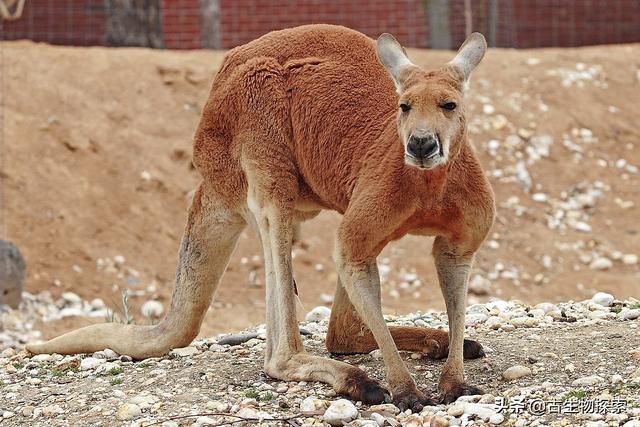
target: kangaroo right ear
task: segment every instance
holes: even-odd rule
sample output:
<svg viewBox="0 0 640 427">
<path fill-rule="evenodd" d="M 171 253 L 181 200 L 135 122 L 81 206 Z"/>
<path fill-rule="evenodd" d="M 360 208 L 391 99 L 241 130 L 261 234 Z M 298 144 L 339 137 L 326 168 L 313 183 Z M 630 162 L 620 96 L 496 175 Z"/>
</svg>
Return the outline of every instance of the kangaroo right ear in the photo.
<svg viewBox="0 0 640 427">
<path fill-rule="evenodd" d="M 408 58 L 404 49 L 392 35 L 387 33 L 383 33 L 378 38 L 376 44 L 376 50 L 379 61 L 389 73 L 393 79 L 396 86 L 397 91 L 400 92 L 402 87 L 403 79 L 406 75 L 405 71 L 409 68 L 415 66 Z"/>
</svg>

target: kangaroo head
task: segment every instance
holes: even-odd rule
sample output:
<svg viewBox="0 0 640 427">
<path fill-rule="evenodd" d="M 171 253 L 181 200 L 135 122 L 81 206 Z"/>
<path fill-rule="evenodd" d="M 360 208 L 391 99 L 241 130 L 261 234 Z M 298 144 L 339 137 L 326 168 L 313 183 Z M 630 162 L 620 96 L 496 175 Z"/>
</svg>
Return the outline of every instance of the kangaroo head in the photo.
<svg viewBox="0 0 640 427">
<path fill-rule="evenodd" d="M 399 99 L 397 118 L 398 133 L 404 146 L 406 164 L 427 170 L 434 169 L 445 164 L 459 152 L 466 129 L 464 101 L 464 93 L 470 74 L 483 57 L 487 47 L 484 37 L 479 33 L 472 33 L 463 44 L 454 58 L 440 69 L 429 71 L 424 70 L 411 62 L 408 58 L 405 51 L 392 35 L 384 33 L 377 39 L 377 53 L 379 60 L 389 73 L 395 83 Z"/>
</svg>

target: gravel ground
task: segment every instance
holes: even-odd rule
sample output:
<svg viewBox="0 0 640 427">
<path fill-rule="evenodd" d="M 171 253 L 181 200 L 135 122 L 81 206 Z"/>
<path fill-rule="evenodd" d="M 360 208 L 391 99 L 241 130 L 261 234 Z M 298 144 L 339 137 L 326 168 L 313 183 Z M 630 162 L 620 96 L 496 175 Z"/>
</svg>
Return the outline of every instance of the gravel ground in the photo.
<svg viewBox="0 0 640 427">
<path fill-rule="evenodd" d="M 469 306 L 467 318 L 467 335 L 485 345 L 487 358 L 467 361 L 466 370 L 468 381 L 484 389 L 486 395 L 465 397 L 450 405 L 428 406 L 419 414 L 401 413 L 392 405 L 367 406 L 342 399 L 324 384 L 276 381 L 265 376 L 262 369 L 264 325 L 241 333 L 198 340 L 189 347 L 174 350 L 166 357 L 134 362 L 109 350 L 82 356 L 42 355 L 31 357 L 19 349 L 7 348 L 0 355 L 0 425 L 42 425 L 149 426 L 259 424 L 376 426 L 381 425 L 431 426 L 500 424 L 517 426 L 538 425 L 640 426 L 640 304 L 638 300 L 617 301 L 609 294 L 596 294 L 592 300 L 556 304 L 544 303 L 531 307 L 516 301 L 496 301 Z M 403 357 L 420 386 L 433 393 L 443 362 L 426 359 L 418 353 L 404 353 Z M 320 320 L 301 323 L 306 348 L 313 354 L 328 356 L 323 343 L 327 326 L 326 309 L 312 315 Z M 443 312 L 387 317 L 389 324 L 446 327 L 446 317 Z M 382 360 L 377 349 L 369 354 L 339 358 L 361 367 L 375 378 L 384 379 Z M 231 341 L 240 342 L 234 345 L 224 344 Z"/>
</svg>

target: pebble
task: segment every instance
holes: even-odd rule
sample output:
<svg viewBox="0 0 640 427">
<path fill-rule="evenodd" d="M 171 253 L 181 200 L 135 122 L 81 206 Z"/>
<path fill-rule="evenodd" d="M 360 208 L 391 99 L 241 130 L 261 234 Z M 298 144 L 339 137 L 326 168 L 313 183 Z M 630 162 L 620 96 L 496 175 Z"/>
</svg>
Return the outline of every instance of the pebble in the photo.
<svg viewBox="0 0 640 427">
<path fill-rule="evenodd" d="M 338 399 L 340 400 L 333 401 L 324 413 L 322 419 L 326 422 L 334 426 L 341 426 L 353 420 L 358 417 L 358 411 L 354 404 L 350 401 L 345 399 Z"/>
<path fill-rule="evenodd" d="M 164 311 L 163 304 L 158 301 L 153 300 L 149 300 L 144 303 L 141 307 L 141 311 L 142 315 L 148 318 L 153 318 L 155 319 L 160 318 Z"/>
<path fill-rule="evenodd" d="M 241 344 L 254 338 L 258 338 L 259 334 L 255 332 L 246 333 L 232 334 L 226 336 L 218 340 L 218 345 L 228 345 L 232 346 Z"/>
<path fill-rule="evenodd" d="M 453 417 L 460 417 L 464 412 L 464 406 L 460 405 L 453 405 L 447 409 L 447 414 Z"/>
<path fill-rule="evenodd" d="M 370 406 L 369 410 L 372 412 L 377 412 L 379 413 L 384 412 L 389 413 L 393 415 L 397 415 L 400 411 L 398 407 L 392 404 L 377 404 L 379 405 L 374 405 Z"/>
<path fill-rule="evenodd" d="M 618 315 L 618 317 L 622 320 L 634 320 L 640 317 L 640 309 L 623 309 Z"/>
<path fill-rule="evenodd" d="M 429 424 L 429 427 L 447 427 L 455 424 L 450 424 L 450 423 L 446 418 L 438 416 L 434 416 L 431 420 Z"/>
<path fill-rule="evenodd" d="M 321 411 L 323 412 L 330 406 L 330 402 L 326 400 L 320 399 L 316 396 L 312 395 L 304 399 L 300 405 L 300 412 L 317 412 Z"/>
<path fill-rule="evenodd" d="M 489 417 L 489 423 L 493 425 L 499 425 L 503 423 L 505 419 L 504 415 L 501 413 L 497 413 L 492 415 Z"/>
<path fill-rule="evenodd" d="M 525 366 L 521 365 L 516 365 L 511 367 L 504 371 L 502 375 L 504 379 L 509 381 L 517 379 L 523 377 L 532 375 L 531 369 Z"/>
<path fill-rule="evenodd" d="M 597 375 L 592 375 L 590 376 L 582 377 L 577 379 L 572 382 L 571 386 L 573 387 L 590 386 L 605 382 L 603 378 Z"/>
<path fill-rule="evenodd" d="M 605 257 L 597 257 L 599 258 L 595 258 L 589 265 L 589 269 L 590 268 L 594 270 L 606 270 L 610 269 L 613 265 L 613 262 L 609 259 Z"/>
<path fill-rule="evenodd" d="M 374 412 L 370 415 L 370 419 L 376 422 L 377 425 L 381 427 L 384 426 L 384 425 L 386 421 L 384 416 L 378 413 Z"/>
<path fill-rule="evenodd" d="M 604 307 L 608 307 L 612 305 L 614 301 L 614 296 L 610 294 L 602 292 L 598 292 L 592 297 L 591 301 L 594 303 Z"/>
<path fill-rule="evenodd" d="M 305 316 L 305 320 L 309 322 L 319 322 L 329 318 L 331 314 L 331 310 L 327 307 L 323 306 L 318 306 L 313 309 Z"/>
<path fill-rule="evenodd" d="M 624 256 L 623 254 L 622 260 L 623 264 L 628 265 L 634 265 L 638 263 L 638 256 L 634 254 L 625 254 Z"/>
<path fill-rule="evenodd" d="M 82 359 L 80 365 L 80 370 L 85 371 L 93 369 L 102 364 L 106 362 L 106 359 L 101 359 L 92 357 L 89 357 Z"/>
<path fill-rule="evenodd" d="M 190 346 L 186 347 L 173 349 L 170 353 L 172 355 L 178 357 L 186 357 L 191 356 L 198 353 L 198 349 L 193 346 Z"/>
</svg>

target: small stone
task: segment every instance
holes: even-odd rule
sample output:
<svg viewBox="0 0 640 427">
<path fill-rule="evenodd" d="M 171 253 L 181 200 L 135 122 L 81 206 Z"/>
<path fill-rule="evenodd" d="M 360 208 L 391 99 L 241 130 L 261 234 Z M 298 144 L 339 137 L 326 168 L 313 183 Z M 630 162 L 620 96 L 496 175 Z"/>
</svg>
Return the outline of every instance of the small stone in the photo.
<svg viewBox="0 0 640 427">
<path fill-rule="evenodd" d="M 454 425 L 449 423 L 449 422 L 446 418 L 438 416 L 436 416 L 432 418 L 430 422 L 429 427 L 447 427 L 450 425 Z"/>
<path fill-rule="evenodd" d="M 491 282 L 485 278 L 480 275 L 476 274 L 469 282 L 468 287 L 468 291 L 476 295 L 487 295 L 491 290 Z"/>
<path fill-rule="evenodd" d="M 467 326 L 471 326 L 483 323 L 489 318 L 486 314 L 478 313 L 471 313 L 466 315 L 465 320 L 465 325 Z"/>
<path fill-rule="evenodd" d="M 593 269 L 594 270 L 606 270 L 610 269 L 613 265 L 613 262 L 609 259 L 605 257 L 599 257 L 595 259 L 589 264 L 589 268 Z"/>
<path fill-rule="evenodd" d="M 499 413 L 498 413 L 491 415 L 489 418 L 489 423 L 493 425 L 498 425 L 502 423 L 503 423 L 505 418 L 503 414 Z"/>
<path fill-rule="evenodd" d="M 120 355 L 114 351 L 108 348 L 107 348 L 102 351 L 102 352 L 106 357 L 106 358 L 110 360 L 119 358 Z"/>
<path fill-rule="evenodd" d="M 517 379 L 523 377 L 527 376 L 532 375 L 531 369 L 525 366 L 521 365 L 516 365 L 511 367 L 504 371 L 503 375 L 502 375 L 504 379 L 509 381 Z"/>
<path fill-rule="evenodd" d="M 496 316 L 492 316 L 485 322 L 485 326 L 490 329 L 495 330 L 499 329 L 502 325 L 502 322 L 500 318 Z"/>
<path fill-rule="evenodd" d="M 194 355 L 198 353 L 198 349 L 193 346 L 190 346 L 186 347 L 173 349 L 170 353 L 172 355 L 178 357 L 186 357 Z"/>
<path fill-rule="evenodd" d="M 310 396 L 305 398 L 300 405 L 300 412 L 320 412 L 324 413 L 325 410 L 329 407 L 330 403 L 329 401 L 321 399 L 315 396 Z"/>
<path fill-rule="evenodd" d="M 322 418 L 325 422 L 335 426 L 341 426 L 355 419 L 358 415 L 358 411 L 354 404 L 350 401 L 345 399 L 340 399 L 332 402 L 325 412 Z"/>
<path fill-rule="evenodd" d="M 595 375 L 591 375 L 593 376 L 588 376 L 580 378 L 577 379 L 572 382 L 572 387 L 591 386 L 600 383 L 604 382 L 604 379 L 602 377 Z"/>
<path fill-rule="evenodd" d="M 164 311 L 163 304 L 158 301 L 153 300 L 149 300 L 144 303 L 141 308 L 141 312 L 144 317 L 155 319 L 160 318 Z"/>
<path fill-rule="evenodd" d="M 634 254 L 625 254 L 624 256 L 623 254 L 622 260 L 623 264 L 628 265 L 634 265 L 638 263 L 638 256 Z"/>
<path fill-rule="evenodd" d="M 601 292 L 599 292 L 592 296 L 592 302 L 599 305 L 604 307 L 608 307 L 612 305 L 614 301 L 614 299 L 613 295 L 607 293 Z"/>
<path fill-rule="evenodd" d="M 229 404 L 225 402 L 217 401 L 208 401 L 205 405 L 205 407 L 209 410 L 217 412 L 227 412 L 229 409 Z"/>
<path fill-rule="evenodd" d="M 219 345 L 228 345 L 232 346 L 241 344 L 254 338 L 256 338 L 260 335 L 257 333 L 241 333 L 237 334 L 231 334 L 224 337 L 217 341 Z"/>
<path fill-rule="evenodd" d="M 49 354 L 40 354 L 33 356 L 31 359 L 31 361 L 36 362 L 47 362 L 51 360 L 52 358 L 53 357 Z"/>
<path fill-rule="evenodd" d="M 447 414 L 454 417 L 460 417 L 464 412 L 464 407 L 461 405 L 454 405 L 450 407 L 449 407 L 447 411 Z"/>
<path fill-rule="evenodd" d="M 139 406 L 135 404 L 128 403 L 119 407 L 117 411 L 117 416 L 118 420 L 125 421 L 131 420 L 141 415 L 142 412 Z"/>
<path fill-rule="evenodd" d="M 398 415 L 400 411 L 398 407 L 392 404 L 377 404 L 379 405 L 374 405 L 370 406 L 369 410 L 372 412 L 382 413 L 384 412 L 389 413 L 393 415 Z"/>
<path fill-rule="evenodd" d="M 106 362 L 106 359 L 100 359 L 92 357 L 89 357 L 82 359 L 80 365 L 80 370 L 85 371 L 93 369 L 102 364 Z"/>
<path fill-rule="evenodd" d="M 381 427 L 384 426 L 386 420 L 385 419 L 381 414 L 374 412 L 369 416 L 371 420 L 375 421 L 377 425 Z"/>
<path fill-rule="evenodd" d="M 640 315 L 640 309 L 623 309 L 618 315 L 618 317 L 622 320 L 632 320 L 637 319 Z"/>
<path fill-rule="evenodd" d="M 318 322 L 323 320 L 328 319 L 331 314 L 331 310 L 327 307 L 323 306 L 318 306 L 313 309 L 305 316 L 305 320 L 309 322 Z"/>
</svg>

